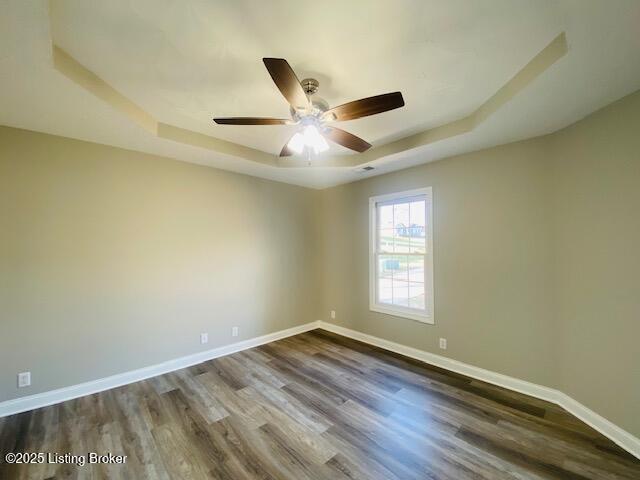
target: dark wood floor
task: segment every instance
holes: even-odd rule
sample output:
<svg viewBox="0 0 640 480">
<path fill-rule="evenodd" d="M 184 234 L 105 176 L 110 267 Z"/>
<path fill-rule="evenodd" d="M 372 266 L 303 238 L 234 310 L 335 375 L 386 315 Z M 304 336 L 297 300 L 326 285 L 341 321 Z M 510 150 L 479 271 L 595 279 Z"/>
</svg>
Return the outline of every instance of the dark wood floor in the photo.
<svg viewBox="0 0 640 480">
<path fill-rule="evenodd" d="M 6 452 L 110 453 L 128 456 L 125 464 L 76 467 L 72 465 L 0 465 L 0 479 L 122 478 L 201 479 L 385 479 L 640 479 L 640 462 L 557 406 L 427 365 L 417 361 L 320 330 L 316 330 L 145 381 L 38 410 L 0 419 L 0 449 L 3 459 Z"/>
</svg>

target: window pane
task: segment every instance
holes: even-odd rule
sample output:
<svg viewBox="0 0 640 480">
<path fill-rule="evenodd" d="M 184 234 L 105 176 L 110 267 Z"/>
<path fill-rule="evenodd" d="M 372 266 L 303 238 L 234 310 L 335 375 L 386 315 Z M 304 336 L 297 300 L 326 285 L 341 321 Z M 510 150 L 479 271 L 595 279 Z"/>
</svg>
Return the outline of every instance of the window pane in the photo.
<svg viewBox="0 0 640 480">
<path fill-rule="evenodd" d="M 409 256 L 408 271 L 409 280 L 413 282 L 424 282 L 424 257 Z"/>
<path fill-rule="evenodd" d="M 415 201 L 410 203 L 410 223 L 407 233 L 410 239 L 410 253 L 425 253 L 425 201 Z"/>
<path fill-rule="evenodd" d="M 409 228 L 399 223 L 395 230 L 394 243 L 394 253 L 410 253 L 410 237 L 408 236 Z"/>
<path fill-rule="evenodd" d="M 378 245 L 378 251 L 384 253 L 394 253 L 394 228 L 389 229 L 385 229 L 379 230 Z"/>
<path fill-rule="evenodd" d="M 392 279 L 394 271 L 400 268 L 400 258 L 396 256 L 392 255 L 378 255 L 378 278 L 387 278 Z"/>
<path fill-rule="evenodd" d="M 400 228 L 404 228 L 408 227 L 410 222 L 409 213 L 409 203 L 402 203 L 393 205 L 394 211 L 394 226 L 396 229 Z"/>
<path fill-rule="evenodd" d="M 379 214 L 378 223 L 378 228 L 383 229 L 391 229 L 394 227 L 393 218 L 393 205 L 385 205 L 378 207 Z"/>
<path fill-rule="evenodd" d="M 425 302 L 424 283 L 419 283 L 411 282 L 409 285 L 409 306 L 412 308 L 423 310 L 425 309 Z"/>
<path fill-rule="evenodd" d="M 393 304 L 392 289 L 392 279 L 380 278 L 378 280 L 378 302 L 380 303 Z"/>
<path fill-rule="evenodd" d="M 424 231 L 424 227 L 412 227 L 415 235 L 412 235 L 410 242 L 410 253 L 418 253 L 422 254 L 426 253 L 426 248 Z"/>
<path fill-rule="evenodd" d="M 395 255 L 395 259 L 397 263 L 397 268 L 394 269 L 393 274 L 393 279 L 396 280 L 409 281 L 408 274 L 408 260 L 406 256 L 402 255 Z"/>
<path fill-rule="evenodd" d="M 396 280 L 393 280 L 393 304 L 400 306 L 409 306 L 409 282 Z"/>
<path fill-rule="evenodd" d="M 425 227 L 425 201 L 423 200 L 421 201 L 410 202 L 410 223 L 413 225 Z"/>
</svg>

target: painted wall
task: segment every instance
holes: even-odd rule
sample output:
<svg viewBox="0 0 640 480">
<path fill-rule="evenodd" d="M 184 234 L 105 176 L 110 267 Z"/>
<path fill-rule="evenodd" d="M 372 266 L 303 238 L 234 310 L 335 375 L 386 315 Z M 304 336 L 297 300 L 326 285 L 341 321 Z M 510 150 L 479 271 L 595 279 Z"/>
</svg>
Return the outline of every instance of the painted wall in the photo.
<svg viewBox="0 0 640 480">
<path fill-rule="evenodd" d="M 317 220 L 314 215 L 319 192 L 144 154 L 32 132 L 0 127 L 0 401 L 108 376 L 318 319 Z M 16 373 L 31 370 L 33 387 L 17 390 Z M 209 344 L 200 346 L 200 332 L 209 332 Z M 231 327 L 240 326 L 240 337 L 231 338 Z"/>
<path fill-rule="evenodd" d="M 557 388 L 634 434 L 640 436 L 640 171 L 640 91 L 621 100 L 556 134 L 467 154 L 322 191 L 325 254 L 323 318 L 329 321 L 329 310 L 337 310 L 336 323 L 372 335 L 550 387 Z M 373 312 L 368 310 L 368 197 L 426 186 L 433 186 L 434 221 L 435 326 Z M 448 338 L 448 350 L 438 350 L 439 337 Z"/>
<path fill-rule="evenodd" d="M 640 438 L 640 92 L 621 100 L 554 136 L 554 255 L 557 323 L 559 327 L 560 381 L 565 392 Z"/>
<path fill-rule="evenodd" d="M 336 323 L 373 335 L 427 351 L 438 352 L 438 338 L 448 338 L 447 356 L 478 366 L 546 385 L 554 385 L 554 355 L 552 341 L 551 237 L 549 211 L 549 178 L 544 143 L 534 140 L 461 156 L 385 175 L 323 191 L 326 255 L 324 311 L 336 310 Z M 433 186 L 434 237 L 435 325 L 429 325 L 410 320 L 369 311 L 368 268 L 368 201 L 371 196 L 423 187 Z"/>
</svg>

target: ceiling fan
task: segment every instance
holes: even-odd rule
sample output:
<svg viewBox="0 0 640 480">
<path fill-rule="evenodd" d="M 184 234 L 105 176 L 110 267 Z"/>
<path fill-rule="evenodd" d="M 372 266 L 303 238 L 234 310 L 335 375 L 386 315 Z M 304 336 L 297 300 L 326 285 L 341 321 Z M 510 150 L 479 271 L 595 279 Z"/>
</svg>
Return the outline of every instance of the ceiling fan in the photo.
<svg viewBox="0 0 640 480">
<path fill-rule="evenodd" d="M 326 101 L 316 95 L 320 82 L 310 77 L 300 82 L 286 59 L 274 58 L 263 58 L 263 62 L 276 85 L 290 105 L 291 119 L 244 117 L 214 118 L 215 124 L 232 125 L 300 125 L 299 129 L 290 139 L 281 150 L 279 157 L 302 153 L 306 146 L 317 154 L 328 149 L 327 139 L 357 152 L 364 152 L 372 146 L 368 142 L 346 131 L 329 125 L 333 122 L 351 120 L 388 111 L 405 105 L 401 92 L 388 93 L 349 102 L 330 109 Z"/>
</svg>

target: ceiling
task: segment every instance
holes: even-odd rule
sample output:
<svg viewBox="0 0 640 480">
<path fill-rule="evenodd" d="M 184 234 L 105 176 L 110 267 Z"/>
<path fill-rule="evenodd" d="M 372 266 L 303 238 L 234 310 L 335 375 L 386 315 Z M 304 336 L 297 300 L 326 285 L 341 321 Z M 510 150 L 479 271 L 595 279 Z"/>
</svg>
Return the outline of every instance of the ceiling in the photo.
<svg viewBox="0 0 640 480">
<path fill-rule="evenodd" d="M 640 2 L 633 0 L 609 2 L 592 0 L 413 0 L 287 1 L 231 0 L 227 1 L 113 0 L 108 2 L 80 0 L 32 1 L 8 0 L 0 4 L 0 124 L 18 127 L 142 151 L 299 185 L 322 188 L 477 149 L 552 132 L 639 88 Z M 312 75 L 320 81 L 319 95 L 333 105 L 376 94 L 401 90 L 407 103 L 404 108 L 340 125 L 377 147 L 467 117 L 490 98 L 561 32 L 566 34 L 568 52 L 471 131 L 371 160 L 375 170 L 364 174 L 351 167 L 322 167 L 331 158 L 357 157 L 337 145 L 314 161 L 312 167 L 282 168 L 153 135 L 110 105 L 70 80 L 54 68 L 51 56 L 52 42 L 157 121 L 276 155 L 291 134 L 292 126 L 221 126 L 212 123 L 212 116 L 251 116 L 288 117 L 288 107 L 260 60 L 266 56 L 286 58 L 301 79 Z"/>
</svg>

